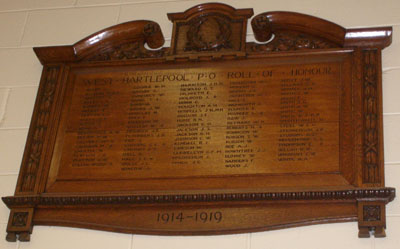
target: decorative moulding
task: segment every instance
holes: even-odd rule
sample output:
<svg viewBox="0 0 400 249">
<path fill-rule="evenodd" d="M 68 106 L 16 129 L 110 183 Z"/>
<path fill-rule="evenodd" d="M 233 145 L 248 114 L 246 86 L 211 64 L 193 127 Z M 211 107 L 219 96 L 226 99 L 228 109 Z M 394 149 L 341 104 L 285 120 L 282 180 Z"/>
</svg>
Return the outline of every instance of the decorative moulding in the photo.
<svg viewBox="0 0 400 249">
<path fill-rule="evenodd" d="M 138 234 L 183 235 L 225 234 L 260 231 L 323 223 L 357 221 L 359 226 L 359 237 L 369 237 L 372 231 L 376 237 L 385 237 L 385 205 L 395 198 L 395 189 L 384 186 L 381 50 L 391 44 L 392 27 L 347 29 L 326 20 L 293 12 L 265 12 L 252 17 L 251 24 L 257 42 L 246 42 L 247 21 L 253 16 L 253 9 L 237 9 L 224 4 L 210 3 L 196 6 L 181 13 L 171 13 L 167 16 L 173 23 L 172 47 L 162 47 L 164 39 L 159 25 L 151 20 L 133 21 L 109 27 L 68 46 L 40 47 L 33 49 L 44 67 L 16 189 L 14 196 L 1 198 L 11 211 L 7 229 L 7 241 L 29 241 L 34 225 L 58 225 Z"/>
</svg>

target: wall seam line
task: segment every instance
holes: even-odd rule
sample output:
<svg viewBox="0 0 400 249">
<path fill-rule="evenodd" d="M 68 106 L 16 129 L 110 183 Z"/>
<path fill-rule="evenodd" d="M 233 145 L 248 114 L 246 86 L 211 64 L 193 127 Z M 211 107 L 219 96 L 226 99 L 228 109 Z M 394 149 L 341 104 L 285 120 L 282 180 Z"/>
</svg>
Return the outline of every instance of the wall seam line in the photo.
<svg viewBox="0 0 400 249">
<path fill-rule="evenodd" d="M 97 4 L 80 5 L 76 5 L 73 7 L 80 8 L 87 8 L 100 7 L 104 7 L 117 6 L 122 4 L 124 4 L 119 2 L 117 3 L 109 3 L 99 4 L 95 5 Z"/>
<path fill-rule="evenodd" d="M 0 173 L 0 177 L 3 176 L 18 176 L 18 172 L 14 172 L 16 173 Z"/>
<path fill-rule="evenodd" d="M 73 6 L 67 6 L 52 8 L 51 7 L 38 9 L 32 9 L 28 11 L 30 12 L 49 11 L 56 10 L 66 10 L 71 9 L 69 10 L 84 9 L 102 8 L 111 7 L 116 7 L 120 5 L 118 3 L 116 4 L 103 5 L 89 6 L 77 6 L 71 5 Z M 54 45 L 53 43 L 52 45 Z"/>
<path fill-rule="evenodd" d="M 133 249 L 133 239 L 134 235 L 131 235 L 130 245 L 130 249 Z"/>
<path fill-rule="evenodd" d="M 374 249 L 376 249 L 376 245 L 375 236 L 372 236 L 371 248 Z"/>
<path fill-rule="evenodd" d="M 0 127 L 0 131 L 3 130 L 22 130 L 27 129 L 25 130 L 29 129 L 29 125 L 28 127 Z"/>
<path fill-rule="evenodd" d="M 247 246 L 246 244 L 247 249 L 251 249 L 251 243 L 252 237 L 252 233 L 249 233 L 247 237 Z"/>
<path fill-rule="evenodd" d="M 391 162 L 385 162 L 385 165 L 400 165 L 400 161 L 393 161 Z"/>
<path fill-rule="evenodd" d="M 22 85 L 12 86 L 8 85 L 2 86 L 0 84 L 0 89 L 6 89 L 10 88 L 8 89 L 19 88 L 25 88 L 38 87 L 38 85 Z"/>
<path fill-rule="evenodd" d="M 168 0 L 166 1 L 141 1 L 133 2 L 119 3 L 122 5 L 132 5 L 145 4 L 149 4 L 166 3 L 172 3 L 189 2 L 196 2 L 193 0 Z M 194 5 L 199 5 L 195 3 L 194 3 Z M 183 9 L 182 11 L 184 11 Z"/>
<path fill-rule="evenodd" d="M 17 47 L 21 47 L 23 39 L 24 39 L 25 35 L 26 28 L 28 20 L 30 14 L 29 10 L 26 14 L 25 21 L 24 19 L 24 24 L 20 40 L 18 44 L 20 45 Z"/>
<path fill-rule="evenodd" d="M 25 12 L 32 10 L 28 8 L 24 8 L 26 9 L 11 10 L 6 10 L 0 11 L 0 14 L 12 13 Z"/>
<path fill-rule="evenodd" d="M 19 249 L 20 249 L 20 244 L 21 246 L 20 242 L 21 243 L 18 239 L 17 242 L 16 248 Z"/>
<path fill-rule="evenodd" d="M 3 49 L 21 49 L 32 48 L 32 46 L 26 45 L 23 45 L 19 46 L 0 46 L 0 50 Z"/>
<path fill-rule="evenodd" d="M 5 88 L 5 96 L 2 102 L 1 104 L 0 102 L 0 125 L 4 122 L 6 115 L 7 106 L 9 97 L 11 90 L 10 88 Z"/>
<path fill-rule="evenodd" d="M 118 10 L 118 13 L 116 23 L 117 25 L 120 21 L 120 19 L 122 6 L 120 3 Z"/>
<path fill-rule="evenodd" d="M 400 66 L 395 66 L 391 67 L 387 67 L 382 69 L 382 73 L 384 73 L 396 70 L 400 70 Z"/>
</svg>

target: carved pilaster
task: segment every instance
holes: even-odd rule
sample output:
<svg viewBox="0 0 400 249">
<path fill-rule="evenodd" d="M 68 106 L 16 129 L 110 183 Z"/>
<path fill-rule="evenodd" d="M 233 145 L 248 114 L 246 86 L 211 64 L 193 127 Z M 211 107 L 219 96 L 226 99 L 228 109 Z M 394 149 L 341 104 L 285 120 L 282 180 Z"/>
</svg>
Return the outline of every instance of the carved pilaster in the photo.
<svg viewBox="0 0 400 249">
<path fill-rule="evenodd" d="M 381 149 L 379 129 L 380 122 L 379 111 L 380 106 L 379 101 L 378 80 L 379 80 L 377 60 L 378 53 L 377 50 L 363 50 L 363 101 L 364 123 L 364 143 L 363 154 L 364 158 L 363 163 L 362 178 L 364 184 L 372 184 L 381 183 L 380 167 L 381 167 L 380 157 Z"/>
<path fill-rule="evenodd" d="M 22 172 L 19 184 L 17 188 L 17 192 L 33 192 L 37 180 L 37 176 L 42 155 L 43 147 L 50 119 L 50 114 L 55 93 L 57 80 L 59 75 L 60 67 L 47 67 L 45 70 L 45 79 L 37 97 L 37 108 L 34 114 L 32 127 L 29 136 L 26 151 L 21 169 Z"/>
<path fill-rule="evenodd" d="M 332 222 L 359 221 L 359 237 L 369 237 L 372 230 L 376 237 L 385 237 L 385 205 L 395 198 L 395 189 L 384 187 L 381 94 L 381 49 L 391 44 L 391 27 L 347 29 L 328 21 L 299 13 L 276 11 L 259 14 L 251 22 L 257 42 L 246 42 L 247 22 L 253 14 L 253 9 L 237 9 L 221 3 L 199 4 L 183 12 L 167 14 L 173 25 L 170 47 L 163 47 L 164 39 L 159 25 L 152 21 L 142 20 L 123 23 L 101 30 L 71 45 L 36 48 L 34 50 L 44 67 L 15 194 L 1 199 L 11 211 L 7 229 L 7 241 L 29 241 L 33 225 L 55 225 L 86 228 L 117 232 L 159 235 L 195 235 L 240 233 Z"/>
</svg>

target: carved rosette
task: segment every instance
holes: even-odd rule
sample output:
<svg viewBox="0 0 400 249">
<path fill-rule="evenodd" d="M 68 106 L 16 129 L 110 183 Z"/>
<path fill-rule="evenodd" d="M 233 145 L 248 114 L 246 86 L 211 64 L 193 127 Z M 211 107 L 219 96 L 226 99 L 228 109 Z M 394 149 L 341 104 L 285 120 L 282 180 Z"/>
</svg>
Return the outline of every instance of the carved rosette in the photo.
<svg viewBox="0 0 400 249">
<path fill-rule="evenodd" d="M 381 213 L 380 206 L 378 205 L 367 205 L 363 206 L 363 220 L 366 221 L 380 221 L 381 219 L 380 217 Z"/>
<path fill-rule="evenodd" d="M 363 183 L 380 183 L 379 150 L 379 140 L 378 127 L 379 123 L 378 108 L 378 69 L 376 63 L 377 50 L 364 50 L 363 55 L 364 64 L 363 73 L 363 100 L 364 122 L 364 160 L 362 176 L 363 178 Z"/>
<path fill-rule="evenodd" d="M 292 32 L 280 32 L 278 33 L 274 33 L 274 37 L 272 41 L 268 43 L 264 44 L 259 44 L 253 43 L 248 45 L 248 49 L 247 49 L 249 53 L 256 52 L 258 53 L 263 52 L 269 52 L 292 51 L 308 49 L 325 49 L 338 47 L 335 44 L 313 36 L 302 33 Z"/>
<path fill-rule="evenodd" d="M 19 208 L 11 210 L 10 216 L 7 228 L 7 235 L 6 240 L 10 242 L 14 242 L 18 239 L 17 238 L 21 241 L 29 241 L 30 239 L 30 235 L 32 231 L 33 208 Z"/>
<path fill-rule="evenodd" d="M 22 192 L 33 192 L 35 185 L 39 168 L 40 161 L 42 154 L 44 141 L 48 127 L 50 114 L 55 92 L 58 75 L 60 68 L 59 66 L 45 68 L 46 77 L 43 83 L 44 87 L 38 95 L 39 101 L 37 112 L 37 116 L 33 125 L 33 129 L 31 137 L 32 141 L 29 148 L 27 150 L 29 151 L 22 167 L 22 178 L 19 191 Z"/>
<path fill-rule="evenodd" d="M 231 39 L 232 30 L 231 25 L 231 21 L 227 17 L 214 15 L 208 16 L 201 16 L 196 18 L 189 23 L 190 27 L 187 33 L 187 43 L 184 51 L 218 51 L 222 48 L 232 48 Z"/>
<path fill-rule="evenodd" d="M 1 198 L 11 210 L 7 228 L 7 241 L 29 241 L 33 223 L 88 227 L 117 231 L 136 231 L 137 227 L 125 218 L 137 216 L 137 210 L 146 210 L 151 205 L 151 211 L 164 212 L 174 206 L 210 210 L 218 208 L 230 209 L 236 218 L 250 213 L 244 207 L 254 206 L 265 208 L 264 217 L 282 218 L 286 212 L 300 208 L 287 220 L 258 219 L 263 224 L 244 224 L 251 231 L 323 222 L 348 221 L 358 219 L 361 237 L 368 236 L 372 229 L 379 236 L 384 236 L 385 220 L 385 205 L 395 198 L 395 189 L 383 187 L 383 164 L 381 152 L 380 101 L 380 50 L 389 45 L 391 40 L 391 29 L 387 27 L 378 28 L 346 29 L 330 22 L 302 14 L 278 11 L 261 14 L 252 20 L 255 37 L 264 44 L 246 43 L 247 20 L 254 14 L 252 9 L 237 9 L 223 4 L 211 3 L 196 6 L 182 13 L 172 13 L 168 15 L 174 26 L 171 38 L 171 46 L 155 50 L 165 44 L 159 25 L 151 21 L 135 21 L 117 25 L 98 32 L 70 46 L 55 46 L 35 49 L 44 69 L 15 196 Z M 52 131 L 64 131 L 64 125 L 56 126 L 57 116 L 63 108 L 68 108 L 69 97 L 75 97 L 71 75 L 65 72 L 62 65 L 78 68 L 83 73 L 104 74 L 104 68 L 135 70 L 132 65 L 139 65 L 137 69 L 152 70 L 195 68 L 226 69 L 224 61 L 236 60 L 232 65 L 250 62 L 257 67 L 257 60 L 271 60 L 271 65 L 290 64 L 289 60 L 298 56 L 339 54 L 344 60 L 345 83 L 349 82 L 349 91 L 340 89 L 340 101 L 345 98 L 349 106 L 349 115 L 342 121 L 351 128 L 344 128 L 346 142 L 339 152 L 349 149 L 349 156 L 340 157 L 340 167 L 327 182 L 333 187 L 328 189 L 319 184 L 314 187 L 309 184 L 296 186 L 292 173 L 289 179 L 279 175 L 282 186 L 269 193 L 269 184 L 253 192 L 244 186 L 239 173 L 228 177 L 235 177 L 233 186 L 217 187 L 228 185 L 221 182 L 208 188 L 187 188 L 186 183 L 191 181 L 189 174 L 162 189 L 150 187 L 165 180 L 139 178 L 139 185 L 122 182 L 114 184 L 115 178 L 105 180 L 104 189 L 110 187 L 108 192 L 91 192 L 93 188 L 75 190 L 83 186 L 91 185 L 90 181 L 82 183 L 79 179 L 65 179 L 59 174 L 60 185 L 51 188 L 53 174 L 44 175 L 57 169 L 50 168 L 51 151 L 55 149 L 54 144 L 62 144 L 67 141 L 53 136 Z M 160 228 L 160 223 L 153 223 L 139 232 L 157 234 L 180 232 L 211 233 L 240 232 L 239 228 L 229 221 L 221 226 L 211 224 L 209 228 L 191 226 L 170 229 Z M 317 217 L 303 210 L 312 203 L 324 204 L 318 207 L 329 207 Z M 97 218 L 114 208 L 119 220 Z M 283 207 L 276 215 L 269 215 L 273 201 Z M 76 217 L 64 219 L 71 209 Z M 44 192 L 43 186 L 48 186 L 49 193 Z M 295 53 L 284 53 L 288 51 L 308 51 Z M 139 223 L 146 217 L 139 215 Z M 343 179 L 338 181 L 343 168 Z M 350 165 L 342 168 L 342 162 Z M 95 210 L 100 212 L 91 216 Z M 86 213 L 78 212 L 83 208 Z M 57 81 L 65 85 L 58 86 Z M 292 186 L 289 191 L 285 186 Z M 270 56 L 271 52 L 279 52 Z"/>
<path fill-rule="evenodd" d="M 370 237 L 370 232 L 372 231 L 375 237 L 386 237 L 385 231 L 386 225 L 385 205 L 385 201 L 380 201 L 360 200 L 358 204 L 358 208 L 359 230 L 359 237 L 366 238 Z"/>
<path fill-rule="evenodd" d="M 12 217 L 12 226 L 17 227 L 25 227 L 28 221 L 28 212 L 15 212 L 13 216 Z"/>
</svg>

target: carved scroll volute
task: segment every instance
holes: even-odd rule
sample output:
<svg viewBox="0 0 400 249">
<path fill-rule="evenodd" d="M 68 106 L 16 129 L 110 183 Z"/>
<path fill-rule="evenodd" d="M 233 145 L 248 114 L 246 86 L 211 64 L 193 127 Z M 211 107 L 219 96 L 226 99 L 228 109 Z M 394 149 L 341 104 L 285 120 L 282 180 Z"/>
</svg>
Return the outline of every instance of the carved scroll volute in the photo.
<svg viewBox="0 0 400 249">
<path fill-rule="evenodd" d="M 147 50 L 144 46 L 145 44 L 154 49 L 160 47 L 164 44 L 164 38 L 161 32 L 160 26 L 156 23 L 151 21 L 135 21 L 121 24 L 114 26 L 96 33 L 78 42 L 74 46 L 78 59 L 78 60 L 91 61 L 123 60 L 130 59 L 136 59 L 163 56 L 159 51 L 155 52 Z"/>
<path fill-rule="evenodd" d="M 247 21 L 253 14 L 253 9 L 236 9 L 228 5 L 216 3 L 204 4 L 193 7 L 182 13 L 172 13 L 168 14 L 168 18 L 173 22 L 173 30 L 170 54 L 173 58 L 178 57 L 183 57 L 196 58 L 201 54 L 203 56 L 211 56 L 216 57 L 226 55 L 244 56 L 246 44 L 246 33 Z"/>
<path fill-rule="evenodd" d="M 164 49 L 153 51 L 146 49 L 144 45 L 147 44 L 150 48 L 155 49 L 161 47 L 165 41 L 159 25 L 153 21 L 142 20 L 138 21 L 133 21 L 116 25 L 97 32 L 85 38 L 70 46 L 40 47 L 34 49 L 42 64 L 64 62 L 98 61 L 117 60 L 163 57 Z"/>
<path fill-rule="evenodd" d="M 391 35 L 392 31 L 391 27 L 368 28 L 346 29 L 344 27 L 323 19 L 303 14 L 292 12 L 275 11 L 262 13 L 253 18 L 251 24 L 256 40 L 262 43 L 267 41 L 267 44 L 254 44 L 248 43 L 248 53 L 259 52 L 268 52 L 311 49 L 346 48 L 362 47 L 365 48 L 378 48 L 382 49 L 388 46 L 391 42 Z"/>
<path fill-rule="evenodd" d="M 154 22 L 148 22 L 143 28 L 143 33 L 145 37 L 145 40 L 149 47 L 153 49 L 155 49 L 161 47 L 164 43 L 165 41 L 162 33 L 159 24 L 158 24 Z"/>
<path fill-rule="evenodd" d="M 302 14 L 290 12 L 265 12 L 254 17 L 251 22 L 252 27 L 256 40 L 264 44 L 248 44 L 248 53 L 288 51 L 310 49 L 323 49 L 343 47 L 344 38 L 346 30 L 340 26 L 325 20 Z"/>
<path fill-rule="evenodd" d="M 257 41 L 262 42 L 266 42 L 272 38 L 273 36 L 273 34 L 270 25 L 269 19 L 264 15 L 257 15 L 256 17 L 252 19 L 251 23 L 254 33 L 254 35 Z"/>
</svg>

